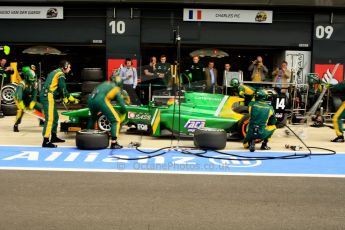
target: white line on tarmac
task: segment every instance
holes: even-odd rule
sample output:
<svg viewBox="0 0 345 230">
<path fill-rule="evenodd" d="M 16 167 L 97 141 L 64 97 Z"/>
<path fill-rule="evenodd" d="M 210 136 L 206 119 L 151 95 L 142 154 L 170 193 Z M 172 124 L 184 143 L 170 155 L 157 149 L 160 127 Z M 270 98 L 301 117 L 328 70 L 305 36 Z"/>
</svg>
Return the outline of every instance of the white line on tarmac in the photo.
<svg viewBox="0 0 345 230">
<path fill-rule="evenodd" d="M 75 172 L 100 172 L 123 173 L 130 173 L 153 174 L 174 174 L 197 175 L 220 175 L 243 176 L 259 176 L 282 177 L 301 177 L 334 178 L 345 178 L 345 175 L 337 174 L 310 174 L 276 173 L 251 173 L 217 172 L 197 172 L 175 171 L 170 171 L 148 170 L 127 170 L 105 169 L 86 169 L 64 168 L 54 168 L 26 167 L 0 167 L 0 170 L 12 170 L 35 171 L 52 171 Z"/>
</svg>

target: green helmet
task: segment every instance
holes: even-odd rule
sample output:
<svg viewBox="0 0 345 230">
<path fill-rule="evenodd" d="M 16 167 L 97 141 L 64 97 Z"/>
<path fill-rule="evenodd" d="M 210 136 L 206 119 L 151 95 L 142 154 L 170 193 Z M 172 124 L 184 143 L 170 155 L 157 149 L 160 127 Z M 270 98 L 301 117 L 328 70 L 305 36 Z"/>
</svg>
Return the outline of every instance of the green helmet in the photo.
<svg viewBox="0 0 345 230">
<path fill-rule="evenodd" d="M 234 88 L 238 88 L 240 84 L 239 80 L 237 78 L 233 78 L 232 80 L 231 78 L 230 85 L 230 86 Z"/>
<path fill-rule="evenodd" d="M 36 81 L 36 75 L 34 71 L 28 66 L 26 66 L 22 68 L 22 73 L 24 77 L 25 80 L 29 82 L 32 82 Z"/>
<path fill-rule="evenodd" d="M 265 91 L 266 90 L 260 89 L 258 89 L 255 93 L 255 100 L 259 101 L 263 101 L 267 100 L 268 95 L 267 94 Z"/>
<path fill-rule="evenodd" d="M 123 85 L 123 81 L 120 76 L 116 75 L 118 76 L 113 77 L 113 81 L 115 84 L 117 86 L 121 88 L 122 88 Z"/>
</svg>

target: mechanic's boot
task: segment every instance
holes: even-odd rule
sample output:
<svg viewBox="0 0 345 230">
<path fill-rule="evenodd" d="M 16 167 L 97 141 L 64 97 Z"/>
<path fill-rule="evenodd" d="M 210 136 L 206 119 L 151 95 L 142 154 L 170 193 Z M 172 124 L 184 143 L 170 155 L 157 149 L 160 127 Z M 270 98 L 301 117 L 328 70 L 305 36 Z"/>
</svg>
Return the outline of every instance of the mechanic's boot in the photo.
<svg viewBox="0 0 345 230">
<path fill-rule="evenodd" d="M 120 149 L 124 147 L 120 145 L 119 146 L 118 142 L 112 142 L 110 148 L 111 149 Z"/>
<path fill-rule="evenodd" d="M 56 134 L 54 133 L 53 132 L 50 142 L 53 143 L 61 143 L 65 142 L 65 140 L 58 138 Z"/>
<path fill-rule="evenodd" d="M 44 121 L 40 119 L 39 120 L 39 126 L 42 127 L 44 126 Z"/>
<path fill-rule="evenodd" d="M 340 143 L 341 142 L 345 142 L 344 137 L 345 136 L 338 136 L 334 139 L 330 141 L 332 142 L 336 142 Z"/>
<path fill-rule="evenodd" d="M 14 125 L 13 128 L 13 132 L 19 132 L 18 125 Z"/>
<path fill-rule="evenodd" d="M 254 152 L 255 150 L 255 140 L 251 140 L 250 143 L 249 148 L 250 152 Z"/>
<path fill-rule="evenodd" d="M 51 142 L 49 142 L 49 138 L 44 138 L 42 145 L 42 147 L 51 148 L 55 148 L 58 146 L 56 145 Z"/>
<path fill-rule="evenodd" d="M 263 142 L 260 149 L 263 150 L 270 150 L 271 148 L 267 145 L 267 141 L 263 141 Z"/>
</svg>

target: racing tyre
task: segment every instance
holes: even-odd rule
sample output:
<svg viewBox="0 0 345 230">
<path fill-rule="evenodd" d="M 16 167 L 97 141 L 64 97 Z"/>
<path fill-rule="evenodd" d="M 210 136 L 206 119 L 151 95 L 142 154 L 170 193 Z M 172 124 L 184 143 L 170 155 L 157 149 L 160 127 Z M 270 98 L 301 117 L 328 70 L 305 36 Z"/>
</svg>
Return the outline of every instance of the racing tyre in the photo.
<svg viewBox="0 0 345 230">
<path fill-rule="evenodd" d="M 194 133 L 194 144 L 197 148 L 204 149 L 213 149 L 215 150 L 224 149 L 226 145 L 227 140 L 227 136 L 225 131 L 223 129 L 209 128 L 200 128 L 202 129 L 197 129 Z"/>
<path fill-rule="evenodd" d="M 83 129 L 85 130 L 78 131 L 76 135 L 76 145 L 78 149 L 87 150 L 91 150 L 104 149 L 108 147 L 109 145 L 109 139 L 108 135 L 105 131 L 88 129 Z"/>
<path fill-rule="evenodd" d="M 103 72 L 101 68 L 83 68 L 81 72 L 81 79 L 84 81 L 102 81 L 103 79 Z"/>
<path fill-rule="evenodd" d="M 2 104 L 1 107 L 1 109 L 4 115 L 7 116 L 15 116 L 17 112 L 17 106 L 14 104 Z"/>
<path fill-rule="evenodd" d="M 87 94 L 92 92 L 94 88 L 100 84 L 100 82 L 90 81 L 86 81 L 82 83 L 81 89 L 82 93 L 86 93 Z"/>
<path fill-rule="evenodd" d="M 2 88 L 1 93 L 1 103 L 6 104 L 15 104 L 14 97 L 14 96 L 17 86 L 17 85 L 12 83 L 7 85 L 6 85 Z"/>
<path fill-rule="evenodd" d="M 248 114 L 247 114 L 242 117 L 242 118 L 238 123 L 238 131 L 242 138 L 244 138 L 246 135 L 247 130 L 247 126 L 249 122 L 250 115 Z"/>
</svg>

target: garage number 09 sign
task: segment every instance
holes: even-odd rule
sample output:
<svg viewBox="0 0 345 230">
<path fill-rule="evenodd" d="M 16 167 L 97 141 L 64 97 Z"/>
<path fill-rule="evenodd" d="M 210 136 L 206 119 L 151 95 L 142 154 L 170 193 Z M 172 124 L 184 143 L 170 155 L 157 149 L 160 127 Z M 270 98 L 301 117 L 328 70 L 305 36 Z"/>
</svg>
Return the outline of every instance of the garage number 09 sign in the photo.
<svg viewBox="0 0 345 230">
<path fill-rule="evenodd" d="M 315 37 L 318 39 L 330 39 L 332 35 L 334 30 L 333 26 L 328 25 L 328 26 L 319 25 L 315 27 Z"/>
</svg>

